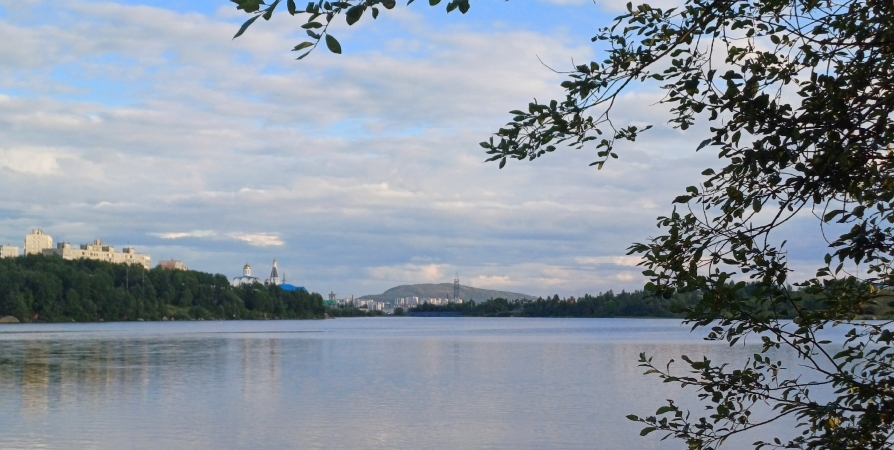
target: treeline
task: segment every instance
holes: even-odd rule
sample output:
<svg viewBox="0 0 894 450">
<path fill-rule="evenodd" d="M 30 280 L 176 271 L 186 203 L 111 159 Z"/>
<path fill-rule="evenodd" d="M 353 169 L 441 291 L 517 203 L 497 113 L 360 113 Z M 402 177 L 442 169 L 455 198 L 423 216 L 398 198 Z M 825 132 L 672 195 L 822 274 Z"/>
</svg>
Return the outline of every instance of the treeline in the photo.
<svg viewBox="0 0 894 450">
<path fill-rule="evenodd" d="M 638 290 L 631 292 L 622 291 L 617 295 L 612 290 L 595 296 L 587 294 L 580 298 L 572 300 L 560 300 L 557 294 L 553 298 L 541 299 L 525 304 L 520 315 L 527 317 L 637 317 L 680 318 L 684 317 L 681 312 L 684 308 L 695 304 L 701 296 L 697 293 L 677 294 L 668 299 L 658 296 L 646 291 Z"/>
<path fill-rule="evenodd" d="M 322 296 L 302 290 L 286 291 L 277 286 L 249 285 L 233 287 L 224 275 L 190 271 L 168 270 L 157 268 L 147 270 L 141 266 L 111 263 L 88 259 L 64 260 L 57 256 L 28 255 L 15 258 L 0 258 L 0 316 L 11 315 L 24 322 L 69 322 L 150 320 L 233 319 L 304 319 L 323 318 L 325 313 Z"/>
<path fill-rule="evenodd" d="M 638 290 L 631 292 L 622 291 L 618 295 L 611 291 L 594 296 L 588 294 L 578 298 L 560 299 L 557 294 L 551 298 L 539 298 L 534 301 L 519 302 L 498 298 L 479 303 L 473 301 L 460 304 L 434 305 L 426 303 L 410 309 L 410 313 L 441 312 L 459 313 L 465 316 L 494 317 L 520 316 L 527 317 L 586 317 L 599 318 L 622 317 L 682 317 L 681 311 L 684 307 L 695 304 L 700 296 L 696 294 L 677 294 L 668 299 L 657 297 L 645 291 Z"/>
<path fill-rule="evenodd" d="M 464 316 L 491 317 L 506 317 L 513 315 L 513 311 L 518 311 L 523 307 L 522 303 L 511 302 L 503 298 L 497 298 L 478 303 L 472 301 L 461 303 L 451 303 L 444 305 L 437 305 L 425 303 L 409 309 L 409 313 L 458 313 Z"/>
<path fill-rule="evenodd" d="M 492 299 L 477 304 L 473 301 L 460 304 L 434 305 L 426 303 L 410 309 L 410 313 L 458 313 L 465 316 L 494 317 L 520 316 L 525 317 L 583 317 L 596 318 L 629 317 L 684 318 L 684 309 L 697 304 L 702 295 L 697 292 L 682 294 L 676 294 L 667 299 L 642 290 L 638 290 L 631 292 L 622 291 L 618 295 L 611 291 L 594 296 L 588 294 L 576 299 L 572 297 L 561 300 L 557 294 L 551 298 L 540 298 L 534 301 L 511 301 L 501 298 Z M 794 318 L 797 314 L 797 310 L 806 311 L 822 310 L 828 307 L 821 298 L 790 287 L 786 287 L 792 295 L 792 302 L 773 305 L 766 302 L 754 302 L 753 307 L 757 310 L 761 309 L 771 316 L 782 318 Z M 894 317 L 894 293 L 887 291 L 879 291 L 877 299 L 871 304 L 861 305 L 855 316 L 861 319 L 874 319 Z M 742 298 L 750 298 L 752 285 L 746 285 L 740 292 Z"/>
<path fill-rule="evenodd" d="M 330 318 L 343 317 L 369 317 L 382 316 L 384 312 L 376 310 L 369 310 L 365 308 L 358 308 L 350 306 L 345 307 L 326 307 L 326 313 Z"/>
</svg>

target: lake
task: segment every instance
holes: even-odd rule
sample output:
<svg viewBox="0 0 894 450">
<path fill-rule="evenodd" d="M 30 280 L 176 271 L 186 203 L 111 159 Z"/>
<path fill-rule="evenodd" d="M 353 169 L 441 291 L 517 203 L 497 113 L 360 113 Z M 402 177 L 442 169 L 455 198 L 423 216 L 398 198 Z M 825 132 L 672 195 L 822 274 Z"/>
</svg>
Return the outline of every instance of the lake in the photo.
<svg viewBox="0 0 894 450">
<path fill-rule="evenodd" d="M 662 319 L 565 319 L 384 317 L 307 321 L 169 322 L 71 324 L 14 324 L 0 327 L 0 449 L 157 449 L 244 449 L 660 449 L 683 448 L 682 442 L 660 441 L 660 434 L 639 437 L 640 425 L 624 419 L 627 414 L 650 415 L 670 397 L 691 405 L 693 393 L 642 375 L 637 355 L 644 351 L 662 362 L 682 355 L 705 355 L 739 364 L 755 352 L 756 346 L 707 343 L 678 321 Z"/>
</svg>

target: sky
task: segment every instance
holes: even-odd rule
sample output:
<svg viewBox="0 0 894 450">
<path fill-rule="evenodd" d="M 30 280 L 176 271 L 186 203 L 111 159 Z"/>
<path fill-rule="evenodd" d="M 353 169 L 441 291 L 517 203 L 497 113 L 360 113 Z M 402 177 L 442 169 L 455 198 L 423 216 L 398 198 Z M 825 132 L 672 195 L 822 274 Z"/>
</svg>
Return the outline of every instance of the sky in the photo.
<svg viewBox="0 0 894 450">
<path fill-rule="evenodd" d="M 376 294 L 399 284 L 452 282 L 457 272 L 463 285 L 541 295 L 575 295 L 642 288 L 645 280 L 626 247 L 658 233 L 655 218 L 671 211 L 671 200 L 699 180 L 701 171 L 718 163 L 714 155 L 694 152 L 706 128 L 672 129 L 658 91 L 642 85 L 625 93 L 614 109 L 616 124 L 655 125 L 642 139 L 618 147 L 620 158 L 599 171 L 587 164 L 597 159 L 595 149 L 563 149 L 533 162 L 511 162 L 501 171 L 478 146 L 532 100 L 563 99 L 560 83 L 574 63 L 599 58 L 601 49 L 589 40 L 618 13 L 624 2 L 557 0 L 478 0 L 465 16 L 420 2 L 386 11 L 375 22 L 368 17 L 351 27 L 341 22 L 332 28 L 344 51 L 338 56 L 322 48 L 299 62 L 290 48 L 303 41 L 302 20 L 280 11 L 268 22 L 258 21 L 240 39 L 231 39 L 247 16 L 226 0 L 65 1 L 0 0 L 0 171 L 0 244 L 20 245 L 28 230 L 39 227 L 59 242 L 86 243 L 98 238 L 117 248 L 133 246 L 156 261 L 177 258 L 193 269 L 236 277 L 247 262 L 263 279 L 275 258 L 287 282 L 338 296 Z M 793 267 L 817 255 L 816 242 L 797 219 L 789 227 Z"/>
</svg>

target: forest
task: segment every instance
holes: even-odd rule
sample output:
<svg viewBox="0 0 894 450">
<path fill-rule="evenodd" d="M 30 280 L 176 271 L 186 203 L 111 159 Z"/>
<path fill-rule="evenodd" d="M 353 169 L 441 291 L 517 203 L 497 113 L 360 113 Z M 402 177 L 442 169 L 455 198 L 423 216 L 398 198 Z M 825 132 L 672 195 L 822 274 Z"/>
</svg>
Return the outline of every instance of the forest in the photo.
<svg viewBox="0 0 894 450">
<path fill-rule="evenodd" d="M 410 314 L 415 313 L 452 312 L 467 316 L 492 317 L 507 317 L 511 316 L 536 317 L 682 317 L 681 311 L 683 307 L 693 304 L 699 299 L 697 295 L 674 295 L 669 299 L 657 298 L 644 291 L 637 290 L 632 292 L 623 291 L 619 294 L 610 291 L 594 296 L 587 294 L 579 298 L 560 299 L 557 295 L 532 301 L 520 302 L 497 298 L 482 302 L 453 303 L 446 305 L 423 304 L 409 310 Z"/>
<path fill-rule="evenodd" d="M 623 291 L 617 294 L 610 290 L 594 296 L 587 294 L 579 298 L 560 299 L 558 295 L 531 301 L 509 301 L 500 297 L 483 302 L 452 303 L 445 305 L 434 305 L 425 303 L 409 310 L 409 314 L 418 313 L 458 313 L 464 316 L 493 317 L 580 317 L 601 318 L 624 317 L 685 318 L 685 310 L 696 305 L 702 294 L 696 292 L 682 294 L 676 293 L 668 299 L 643 290 Z M 769 302 L 754 301 L 751 305 L 753 315 L 790 319 L 806 312 L 822 310 L 828 307 L 821 297 L 804 291 L 787 287 L 792 292 L 793 302 L 789 305 L 774 305 Z M 862 305 L 861 312 L 857 317 L 861 319 L 878 319 L 894 317 L 894 295 L 888 291 L 879 291 L 875 300 Z M 740 294 L 747 297 L 754 288 L 753 284 L 744 284 Z M 717 318 L 725 316 L 721 311 Z"/>
<path fill-rule="evenodd" d="M 270 319 L 322 319 L 325 315 L 322 295 L 301 290 L 286 291 L 277 286 L 256 284 L 233 287 L 224 275 L 156 268 L 148 270 L 138 265 L 116 264 L 89 259 L 65 260 L 57 256 L 27 255 L 14 258 L 0 258 L 0 316 L 13 316 L 23 322 L 71 322 L 157 320 Z"/>
</svg>

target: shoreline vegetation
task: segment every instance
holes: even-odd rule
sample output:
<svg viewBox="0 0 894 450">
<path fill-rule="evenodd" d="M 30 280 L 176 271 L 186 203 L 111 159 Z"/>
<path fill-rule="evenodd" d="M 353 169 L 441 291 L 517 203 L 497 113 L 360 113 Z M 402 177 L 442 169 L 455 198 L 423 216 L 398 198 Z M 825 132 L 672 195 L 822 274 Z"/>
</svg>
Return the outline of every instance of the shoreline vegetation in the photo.
<svg viewBox="0 0 894 450">
<path fill-rule="evenodd" d="M 351 307 L 327 307 L 320 294 L 302 290 L 286 291 L 278 286 L 256 284 L 233 287 L 224 275 L 157 268 L 147 270 L 141 266 L 112 263 L 87 259 L 65 260 L 57 256 L 29 255 L 0 259 L 0 318 L 13 317 L 20 322 L 90 322 L 113 321 L 215 320 L 311 319 L 381 316 L 383 312 Z M 426 303 L 407 309 L 395 308 L 395 316 L 435 317 L 440 316 L 494 317 L 683 318 L 685 308 L 696 305 L 699 293 L 677 294 L 666 299 L 642 290 L 616 293 L 612 291 L 575 298 L 560 299 L 558 295 L 529 301 L 496 298 L 480 302 L 474 301 L 436 305 Z M 877 304 L 864 307 L 862 319 L 893 317 L 894 310 L 888 304 L 893 296 L 884 292 Z M 825 305 L 802 293 L 802 306 L 806 309 L 819 309 Z M 792 317 L 791 311 L 776 311 L 771 314 L 781 317 Z"/>
<path fill-rule="evenodd" d="M 641 290 L 630 292 L 622 291 L 617 295 L 612 290 L 594 296 L 587 294 L 577 299 L 573 297 L 561 299 L 556 295 L 531 301 L 508 300 L 503 298 L 498 298 L 478 303 L 474 302 L 454 303 L 443 305 L 434 305 L 426 303 L 409 309 L 407 314 L 420 316 L 455 315 L 473 317 L 566 317 L 599 318 L 632 317 L 641 318 L 683 318 L 682 309 L 695 304 L 700 297 L 696 294 L 675 295 L 668 299 L 660 298 Z"/>
<path fill-rule="evenodd" d="M 233 287 L 226 276 L 190 270 L 148 269 L 138 265 L 118 264 L 88 259 L 64 260 L 60 256 L 27 255 L 0 259 L 0 317 L 11 316 L 22 322 L 84 322 L 117 321 L 289 319 L 323 319 L 326 314 L 321 294 L 301 290 L 286 291 L 277 286 L 256 284 Z"/>
<path fill-rule="evenodd" d="M 479 303 L 471 302 L 458 304 L 434 305 L 426 303 L 408 310 L 408 315 L 415 316 L 516 317 L 569 318 L 685 318 L 688 309 L 696 306 L 701 298 L 701 292 L 691 292 L 684 294 L 675 293 L 666 299 L 644 290 L 626 291 L 616 294 L 611 290 L 594 296 L 588 294 L 576 299 L 572 297 L 561 299 L 556 295 L 551 298 L 539 298 L 533 301 L 521 301 L 499 298 Z M 879 291 L 874 302 L 862 306 L 856 318 L 860 320 L 894 319 L 894 291 Z M 791 319 L 797 315 L 795 309 L 754 300 L 751 306 L 754 314 L 761 314 L 768 318 Z M 809 294 L 789 287 L 798 309 L 805 311 L 816 311 L 828 308 L 826 302 L 816 295 Z M 742 297 L 748 297 L 755 286 L 742 283 Z"/>
</svg>

